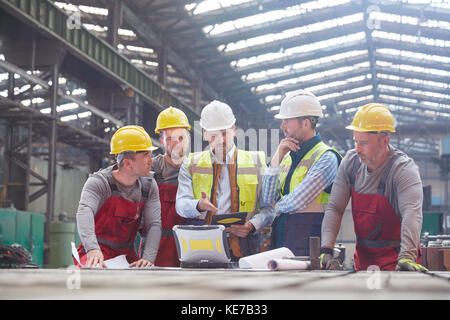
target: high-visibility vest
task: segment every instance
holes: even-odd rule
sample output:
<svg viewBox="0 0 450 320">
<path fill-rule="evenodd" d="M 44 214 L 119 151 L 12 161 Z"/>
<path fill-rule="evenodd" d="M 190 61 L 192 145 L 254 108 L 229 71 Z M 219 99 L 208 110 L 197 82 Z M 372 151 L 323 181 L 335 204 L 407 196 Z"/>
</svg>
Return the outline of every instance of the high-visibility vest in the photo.
<svg viewBox="0 0 450 320">
<path fill-rule="evenodd" d="M 297 166 L 292 175 L 289 186 L 289 193 L 300 183 L 301 183 L 306 176 L 308 171 L 313 165 L 325 152 L 330 150 L 339 155 L 339 153 L 335 149 L 328 146 L 321 141 L 306 153 Z M 309 205 L 305 208 L 291 213 L 312 212 L 324 212 L 330 196 L 331 195 L 323 190 L 316 199 L 308 204 Z M 292 164 L 292 160 L 288 152 L 280 164 L 281 169 L 280 174 L 280 197 L 283 197 L 282 191 L 283 191 L 288 173 Z"/>
<path fill-rule="evenodd" d="M 258 209 L 258 204 L 259 194 L 263 172 L 265 165 L 265 156 L 264 152 L 256 151 L 257 152 L 238 150 L 237 155 L 236 177 L 238 189 L 239 211 L 256 213 Z M 214 183 L 214 174 L 210 151 L 203 151 L 189 154 L 187 162 L 188 171 L 192 178 L 193 194 L 195 199 L 200 199 L 204 191 L 212 200 L 212 195 Z M 247 219 L 252 218 L 250 214 Z"/>
</svg>

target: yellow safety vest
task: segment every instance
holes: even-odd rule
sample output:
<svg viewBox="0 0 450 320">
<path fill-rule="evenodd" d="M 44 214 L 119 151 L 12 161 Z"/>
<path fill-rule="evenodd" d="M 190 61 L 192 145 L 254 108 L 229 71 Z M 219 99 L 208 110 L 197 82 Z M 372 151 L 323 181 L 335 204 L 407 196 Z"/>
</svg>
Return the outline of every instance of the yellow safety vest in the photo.
<svg viewBox="0 0 450 320">
<path fill-rule="evenodd" d="M 339 154 L 335 149 L 328 146 L 321 141 L 308 151 L 299 163 L 293 173 L 290 181 L 289 192 L 290 192 L 306 177 L 307 173 L 312 166 L 326 151 L 331 150 Z M 308 204 L 306 208 L 291 213 L 310 212 L 324 212 L 330 196 L 329 193 L 322 191 L 316 199 Z M 287 176 L 292 163 L 292 160 L 288 152 L 280 164 L 281 169 L 280 176 L 280 197 L 283 197 L 282 191 L 283 191 Z"/>
<path fill-rule="evenodd" d="M 238 149 L 237 154 L 236 179 L 237 179 L 239 202 L 239 211 L 252 212 L 254 215 L 258 209 L 258 204 L 259 194 L 263 172 L 265 165 L 265 156 L 264 152 L 258 151 L 254 152 L 250 151 L 244 151 Z M 195 199 L 200 199 L 203 191 L 212 198 L 212 191 L 214 183 L 213 166 L 210 151 L 203 151 L 189 154 L 187 162 L 188 171 L 192 178 L 193 194 Z M 250 219 L 252 215 L 248 215 L 247 219 Z"/>
</svg>

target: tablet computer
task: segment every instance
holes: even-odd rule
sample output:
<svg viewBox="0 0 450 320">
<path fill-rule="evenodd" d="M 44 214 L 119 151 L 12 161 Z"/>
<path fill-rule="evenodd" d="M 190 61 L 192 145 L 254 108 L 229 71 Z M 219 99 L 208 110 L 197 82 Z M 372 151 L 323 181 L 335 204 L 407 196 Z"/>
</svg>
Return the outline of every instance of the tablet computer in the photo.
<svg viewBox="0 0 450 320">
<path fill-rule="evenodd" d="M 224 214 L 217 214 L 212 216 L 212 220 L 211 224 L 214 225 L 222 225 L 226 227 L 228 227 L 234 224 L 242 225 L 245 224 L 248 213 L 249 212 L 234 212 L 236 213 Z"/>
</svg>

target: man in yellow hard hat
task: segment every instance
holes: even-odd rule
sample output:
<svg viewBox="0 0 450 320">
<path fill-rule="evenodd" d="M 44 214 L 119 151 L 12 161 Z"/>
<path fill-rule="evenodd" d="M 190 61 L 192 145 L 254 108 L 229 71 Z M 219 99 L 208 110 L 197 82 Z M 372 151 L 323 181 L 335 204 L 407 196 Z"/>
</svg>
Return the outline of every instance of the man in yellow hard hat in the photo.
<svg viewBox="0 0 450 320">
<path fill-rule="evenodd" d="M 287 94 L 281 103 L 280 112 L 274 118 L 282 120 L 280 127 L 285 136 L 280 142 L 276 152 L 272 158 L 270 167 L 263 179 L 262 198 L 264 202 L 274 206 L 277 216 L 273 222 L 270 243 L 270 248 L 288 247 L 296 256 L 306 256 L 310 255 L 309 241 L 310 237 L 320 237 L 321 225 L 325 209 L 341 158 L 340 154 L 333 148 L 323 142 L 316 128 L 317 123 L 322 116 L 322 107 L 318 99 L 313 93 L 301 89 Z"/>
<path fill-rule="evenodd" d="M 189 130 L 191 129 L 187 116 L 182 110 L 174 107 L 168 107 L 158 114 L 155 132 L 160 135 L 160 141 L 164 148 L 164 154 L 157 155 L 153 160 L 152 171 L 155 172 L 154 176 L 159 188 L 159 193 L 161 205 L 162 234 L 159 248 L 155 263 L 156 266 L 169 267 L 175 267 L 179 266 L 179 262 L 175 243 L 172 231 L 172 226 L 183 224 L 183 218 L 176 213 L 175 206 L 176 196 L 178 185 L 178 174 L 182 163 L 189 152 L 190 140 Z"/>
<path fill-rule="evenodd" d="M 341 220 L 350 197 L 352 198 L 352 210 L 356 240 L 356 247 L 354 257 L 354 266 L 357 271 L 366 270 L 370 266 L 376 266 L 381 270 L 413 270 L 422 271 L 427 270 L 419 264 L 420 246 L 420 236 L 422 221 L 422 184 L 418 168 L 412 159 L 401 151 L 390 146 L 390 133 L 395 132 L 394 118 L 386 106 L 374 102 L 359 108 L 351 124 L 345 128 L 353 131 L 355 149 L 348 151 L 341 164 L 333 187 L 322 225 L 322 235 L 321 264 L 323 268 L 329 268 L 332 264 L 334 244 L 340 228 Z"/>
<path fill-rule="evenodd" d="M 131 267 L 145 267 L 153 265 L 155 260 L 161 235 L 160 205 L 157 184 L 150 174 L 152 162 L 151 153 L 155 149 L 147 132 L 142 127 L 133 125 L 120 128 L 112 136 L 110 144 L 111 149 L 110 153 L 116 156 L 117 163 L 90 175 L 82 190 L 76 216 L 77 226 L 81 241 L 78 251 L 81 265 L 88 267 L 105 267 L 104 261 L 124 254 Z M 138 230 L 146 237 L 146 245 L 142 258 L 137 255 L 134 249 L 134 242 Z M 76 265 L 81 266 L 74 259 Z"/>
<path fill-rule="evenodd" d="M 260 252 L 260 231 L 272 222 L 274 215 L 271 207 L 261 208 L 259 204 L 259 198 L 262 175 L 265 167 L 265 154 L 261 152 L 251 152 L 238 149 L 234 143 L 234 138 L 236 133 L 235 118 L 231 107 L 220 101 L 214 100 L 202 109 L 200 122 L 204 136 L 208 143 L 207 150 L 190 154 L 181 167 L 179 175 L 179 183 L 176 200 L 176 209 L 179 215 L 185 218 L 185 224 L 201 225 L 206 224 L 211 224 L 214 215 L 219 214 L 224 215 L 239 212 L 247 212 L 246 222 L 242 224 L 233 224 L 225 230 L 229 233 L 229 240 L 232 262 L 241 257 Z"/>
</svg>

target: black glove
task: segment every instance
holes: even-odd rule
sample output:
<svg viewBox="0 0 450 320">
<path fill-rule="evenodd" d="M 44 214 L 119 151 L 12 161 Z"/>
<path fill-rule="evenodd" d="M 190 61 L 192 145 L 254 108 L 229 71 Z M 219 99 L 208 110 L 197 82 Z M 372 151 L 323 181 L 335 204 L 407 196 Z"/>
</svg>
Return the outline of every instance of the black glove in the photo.
<svg viewBox="0 0 450 320">
<path fill-rule="evenodd" d="M 330 248 L 321 248 L 320 253 L 319 260 L 320 258 L 320 267 L 321 269 L 332 270 L 342 270 L 342 266 L 337 258 L 334 257 L 334 250 Z"/>
</svg>

